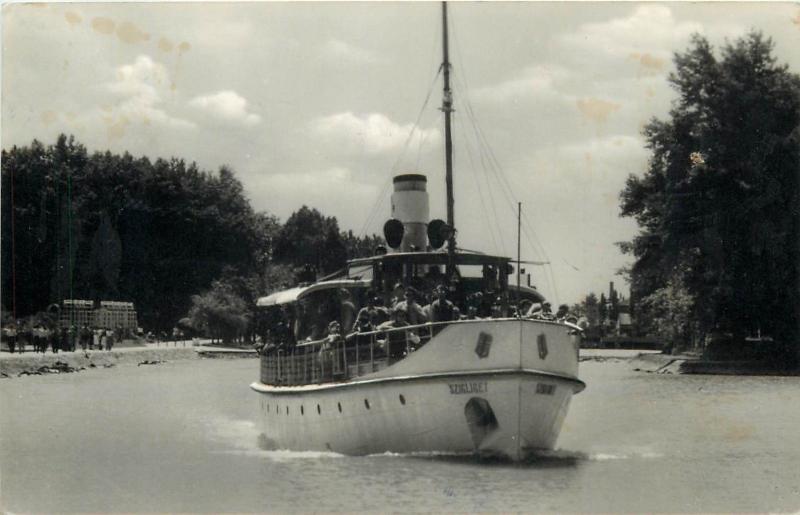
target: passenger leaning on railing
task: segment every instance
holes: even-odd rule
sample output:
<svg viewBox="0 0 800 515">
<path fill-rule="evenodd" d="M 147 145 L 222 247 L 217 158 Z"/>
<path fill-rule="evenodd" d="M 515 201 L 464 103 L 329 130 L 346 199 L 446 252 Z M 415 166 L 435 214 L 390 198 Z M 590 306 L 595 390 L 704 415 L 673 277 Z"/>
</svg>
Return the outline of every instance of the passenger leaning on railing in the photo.
<svg viewBox="0 0 800 515">
<path fill-rule="evenodd" d="M 406 289 L 404 295 L 406 299 L 395 306 L 395 309 L 401 309 L 406 312 L 407 318 L 407 322 L 411 325 L 417 325 L 422 324 L 428 321 L 423 309 L 418 302 L 419 295 L 417 291 L 410 287 Z"/>
<path fill-rule="evenodd" d="M 401 307 L 396 307 L 393 312 L 391 320 L 380 325 L 377 329 L 379 331 L 385 331 L 385 335 L 382 346 L 387 355 L 392 359 L 397 359 L 403 357 L 408 350 L 413 350 L 420 341 L 420 339 L 413 330 L 398 330 L 410 325 L 407 320 L 408 315 L 405 309 Z"/>
<path fill-rule="evenodd" d="M 348 338 L 353 335 L 368 333 L 375 330 L 375 326 L 372 321 L 369 310 L 365 307 L 360 310 L 357 316 L 357 318 L 351 330 L 351 333 Z"/>
</svg>

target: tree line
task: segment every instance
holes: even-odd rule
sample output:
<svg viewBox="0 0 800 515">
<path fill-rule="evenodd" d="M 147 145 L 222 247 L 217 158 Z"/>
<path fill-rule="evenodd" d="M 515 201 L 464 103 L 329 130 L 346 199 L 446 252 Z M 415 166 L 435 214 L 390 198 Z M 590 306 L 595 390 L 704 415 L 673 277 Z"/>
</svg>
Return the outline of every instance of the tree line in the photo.
<svg viewBox="0 0 800 515">
<path fill-rule="evenodd" d="M 674 56 L 675 71 L 668 78 L 678 96 L 666 120 L 653 119 L 643 131 L 651 156 L 644 175 L 629 177 L 620 196 L 621 215 L 635 218 L 641 230 L 632 241 L 621 243 L 621 248 L 635 259 L 627 272 L 637 308 L 636 319 L 644 331 L 663 335 L 678 346 L 702 346 L 716 338 L 739 343 L 749 336 L 768 335 L 775 339 L 776 353 L 786 363 L 797 363 L 800 337 L 800 77 L 775 60 L 772 41 L 758 33 L 752 33 L 715 50 L 704 37 L 695 36 L 687 50 Z"/>
<path fill-rule="evenodd" d="M 296 270 L 308 266 L 320 273 L 329 273 L 343 266 L 348 258 L 370 254 L 379 239 L 375 236 L 361 237 L 340 230 L 336 217 L 328 217 L 304 205 L 283 224 L 270 213 L 253 210 L 235 173 L 225 165 L 215 172 L 199 169 L 197 165 L 178 158 L 158 159 L 100 152 L 90 153 L 71 136 L 60 135 L 54 145 L 47 145 L 35 140 L 29 145 L 2 151 L 2 227 L 0 243 L 2 255 L 2 307 L 5 315 L 21 318 L 41 312 L 49 305 L 67 298 L 132 301 L 137 310 L 141 327 L 166 332 L 189 313 L 198 321 L 227 329 L 231 322 L 223 315 L 220 323 L 220 306 L 233 306 L 246 319 L 257 297 L 294 280 Z"/>
</svg>

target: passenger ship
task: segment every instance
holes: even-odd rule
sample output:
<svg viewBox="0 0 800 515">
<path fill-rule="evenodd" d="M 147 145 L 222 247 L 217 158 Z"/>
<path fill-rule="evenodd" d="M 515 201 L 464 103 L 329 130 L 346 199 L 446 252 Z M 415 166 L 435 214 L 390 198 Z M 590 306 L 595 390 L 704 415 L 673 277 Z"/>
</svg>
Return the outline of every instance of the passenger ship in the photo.
<svg viewBox="0 0 800 515">
<path fill-rule="evenodd" d="M 351 455 L 382 453 L 472 453 L 521 461 L 536 451 L 553 449 L 573 394 L 586 387 L 578 377 L 579 327 L 566 322 L 526 317 L 519 308 L 521 301 L 542 302 L 544 298 L 533 288 L 508 282 L 513 269 L 512 259 L 456 249 L 453 224 L 451 116 L 452 109 L 447 38 L 447 6 L 443 3 L 443 63 L 447 202 L 447 221 L 430 220 L 426 176 L 417 173 L 394 176 L 391 218 L 383 228 L 390 251 L 349 261 L 345 269 L 322 280 L 275 293 L 257 300 L 267 319 L 296 333 L 261 353 L 260 380 L 250 386 L 258 393 L 263 446 L 272 449 L 328 451 Z M 396 283 L 424 288 L 442 284 L 448 288 L 450 299 L 467 315 L 465 304 L 481 296 L 494 302 L 492 316 L 462 316 L 454 320 L 418 324 L 346 335 L 303 340 L 301 325 L 324 325 L 337 314 L 337 303 L 350 303 L 349 309 L 365 304 L 369 295 L 387 298 Z"/>
</svg>

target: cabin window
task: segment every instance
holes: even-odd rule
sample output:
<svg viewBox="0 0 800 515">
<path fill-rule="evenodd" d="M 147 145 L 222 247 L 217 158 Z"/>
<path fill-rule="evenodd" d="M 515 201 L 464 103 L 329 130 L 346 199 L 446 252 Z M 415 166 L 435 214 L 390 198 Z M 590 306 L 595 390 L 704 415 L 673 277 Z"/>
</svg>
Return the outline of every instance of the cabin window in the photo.
<svg viewBox="0 0 800 515">
<path fill-rule="evenodd" d="M 366 409 L 370 410 L 368 409 L 370 409 L 370 405 L 368 400 L 366 399 L 364 399 L 364 402 Z"/>
<path fill-rule="evenodd" d="M 406 403 L 405 397 L 401 394 L 399 396 L 399 400 L 402 405 L 405 405 Z"/>
<path fill-rule="evenodd" d="M 304 407 L 301 405 L 300 409 L 301 413 L 301 415 L 304 415 Z"/>
<path fill-rule="evenodd" d="M 342 408 L 341 403 L 339 403 L 337 402 L 339 412 L 341 413 L 342 412 Z"/>
<path fill-rule="evenodd" d="M 286 409 L 286 414 L 288 417 L 289 413 L 289 407 L 287 404 Z"/>
<path fill-rule="evenodd" d="M 321 414 L 321 408 L 319 404 L 317 404 L 317 408 L 318 414 L 322 415 Z"/>
</svg>

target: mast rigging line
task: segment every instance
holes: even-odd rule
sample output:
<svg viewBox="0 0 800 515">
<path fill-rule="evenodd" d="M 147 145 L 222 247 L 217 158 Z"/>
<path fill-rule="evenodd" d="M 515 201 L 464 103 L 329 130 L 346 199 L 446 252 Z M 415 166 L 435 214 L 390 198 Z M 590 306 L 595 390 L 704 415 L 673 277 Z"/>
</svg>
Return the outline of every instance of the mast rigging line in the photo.
<svg viewBox="0 0 800 515">
<path fill-rule="evenodd" d="M 464 99 L 460 104 L 464 106 L 464 109 L 476 135 L 479 151 L 484 150 L 487 159 L 491 166 L 486 166 L 484 159 L 484 152 L 480 152 L 482 163 L 494 174 L 500 184 L 502 192 L 506 198 L 510 211 L 515 217 L 519 215 L 515 207 L 518 201 L 513 192 L 514 191 L 502 170 L 501 166 L 477 120 L 470 96 L 466 93 L 469 89 L 467 82 L 460 41 L 456 29 L 451 29 L 455 45 L 455 51 L 462 73 L 455 75 L 457 81 L 461 82 L 465 91 L 463 95 L 458 96 Z M 543 261 L 547 262 L 551 261 L 544 247 L 538 238 L 526 211 L 521 218 L 524 220 L 523 229 L 534 253 L 544 257 Z M 553 289 L 554 297 L 558 298 L 557 289 L 551 268 L 548 264 L 545 279 Z"/>
<path fill-rule="evenodd" d="M 491 238 L 495 252 L 502 249 L 498 247 L 494 229 L 499 228 L 499 223 L 491 194 L 491 190 L 488 186 L 487 180 L 487 191 L 490 196 L 491 204 L 494 213 L 494 217 L 490 217 L 483 194 L 481 185 L 477 173 L 475 164 L 469 144 L 463 123 L 459 123 L 460 118 L 456 117 L 455 122 L 461 130 L 464 141 L 464 145 L 470 165 L 469 169 L 472 173 L 472 177 L 475 182 L 484 215 L 487 222 L 487 228 Z M 493 220 L 496 227 L 492 228 L 490 220 Z M 502 232 L 497 231 L 499 236 L 502 241 Z"/>
<path fill-rule="evenodd" d="M 359 234 L 366 237 L 366 230 L 373 223 L 385 201 L 386 194 L 391 186 L 392 182 L 392 177 L 396 172 L 399 165 L 408 148 L 413 137 L 419 126 L 421 120 L 432 94 L 442 70 L 440 65 L 428 89 L 426 97 L 414 123 L 404 143 L 403 147 L 391 168 L 382 188 L 378 198 L 370 211 L 368 216 L 363 225 Z"/>
<path fill-rule="evenodd" d="M 467 100 L 465 107 L 465 111 L 472 125 L 481 153 L 481 161 L 484 166 L 484 171 L 489 170 L 494 174 L 508 203 L 510 213 L 516 218 L 517 214 L 514 206 L 518 201 L 513 193 L 513 189 L 502 171 L 502 168 L 492 150 L 487 140 L 485 135 L 477 122 L 474 111 L 468 99 L 468 95 L 464 95 Z M 543 256 L 545 261 L 549 260 L 546 251 L 536 235 L 531 223 L 526 214 L 524 218 L 526 225 L 524 229 L 534 252 Z"/>
<path fill-rule="evenodd" d="M 493 216 L 492 220 L 500 240 L 501 247 L 497 248 L 504 255 L 508 253 L 506 248 L 505 239 L 503 235 L 503 230 L 499 218 L 493 192 L 492 183 L 488 173 L 485 158 L 485 153 L 481 147 L 480 142 L 476 141 L 477 150 L 481 166 L 479 167 L 475 166 L 471 153 L 468 154 L 474 170 L 478 170 L 485 184 L 486 190 Z M 465 147 L 469 153 L 470 142 L 463 121 L 460 125 L 464 132 Z M 480 186 L 478 186 L 480 194 L 482 195 Z M 461 118 L 456 118 L 457 122 Z"/>
</svg>

